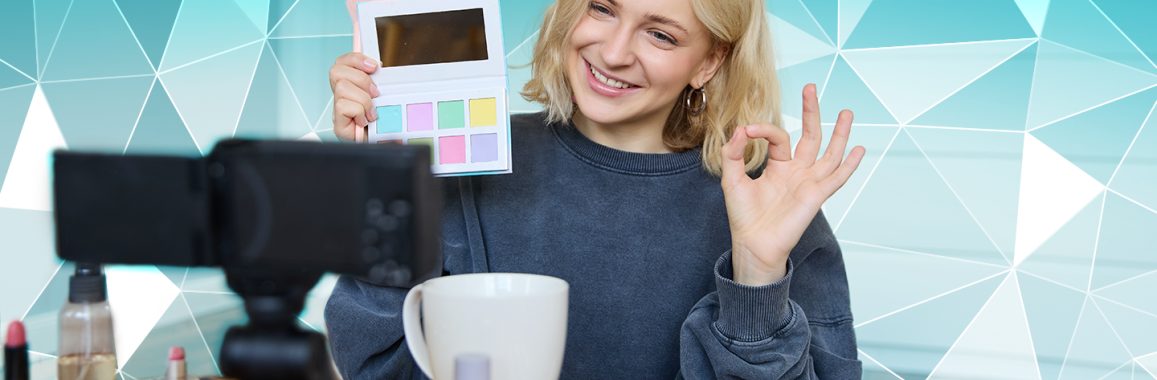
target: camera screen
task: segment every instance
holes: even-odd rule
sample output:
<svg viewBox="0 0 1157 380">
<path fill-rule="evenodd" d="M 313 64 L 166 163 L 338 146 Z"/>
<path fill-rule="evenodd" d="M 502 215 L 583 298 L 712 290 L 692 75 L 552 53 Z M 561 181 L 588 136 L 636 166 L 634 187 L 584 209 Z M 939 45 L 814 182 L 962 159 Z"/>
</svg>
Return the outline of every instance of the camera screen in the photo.
<svg viewBox="0 0 1157 380">
<path fill-rule="evenodd" d="M 405 15 L 376 18 L 376 26 L 382 67 L 389 67 L 484 60 L 488 60 L 483 8 Z"/>
</svg>

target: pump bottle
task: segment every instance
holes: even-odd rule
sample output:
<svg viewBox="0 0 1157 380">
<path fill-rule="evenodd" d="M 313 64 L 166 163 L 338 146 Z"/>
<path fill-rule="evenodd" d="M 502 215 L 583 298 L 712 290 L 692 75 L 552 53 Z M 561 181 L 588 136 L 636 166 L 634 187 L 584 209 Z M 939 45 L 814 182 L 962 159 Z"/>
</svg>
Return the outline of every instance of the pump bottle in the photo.
<svg viewBox="0 0 1157 380">
<path fill-rule="evenodd" d="M 60 319 L 60 341 L 58 363 L 58 380 L 115 380 L 117 361 L 115 355 L 112 318 L 107 296 L 106 278 L 101 271 L 100 263 L 77 263 L 75 273 L 70 280 L 68 301 L 61 310 Z"/>
</svg>

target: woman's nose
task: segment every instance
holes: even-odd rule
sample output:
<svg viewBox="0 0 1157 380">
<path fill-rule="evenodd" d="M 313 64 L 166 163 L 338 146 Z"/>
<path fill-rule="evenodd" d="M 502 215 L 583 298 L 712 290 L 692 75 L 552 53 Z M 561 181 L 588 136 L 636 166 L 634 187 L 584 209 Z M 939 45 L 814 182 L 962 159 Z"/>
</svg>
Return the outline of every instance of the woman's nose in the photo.
<svg viewBox="0 0 1157 380">
<path fill-rule="evenodd" d="M 630 66 L 635 60 L 633 40 L 633 32 L 630 28 L 624 27 L 620 27 L 614 29 L 608 40 L 603 44 L 602 53 L 604 63 L 611 67 Z"/>
</svg>

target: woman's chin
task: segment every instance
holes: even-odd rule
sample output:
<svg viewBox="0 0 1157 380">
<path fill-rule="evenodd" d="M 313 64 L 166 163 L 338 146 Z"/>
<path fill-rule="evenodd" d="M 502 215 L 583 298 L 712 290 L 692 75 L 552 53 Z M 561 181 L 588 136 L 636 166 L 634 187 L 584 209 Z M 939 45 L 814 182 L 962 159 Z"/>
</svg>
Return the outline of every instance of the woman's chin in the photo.
<svg viewBox="0 0 1157 380">
<path fill-rule="evenodd" d="M 589 99 L 578 99 L 578 109 L 586 119 L 599 124 L 616 124 L 633 119 L 637 118 L 637 113 L 628 106 L 614 100 L 609 100 L 599 99 L 595 100 Z"/>
</svg>

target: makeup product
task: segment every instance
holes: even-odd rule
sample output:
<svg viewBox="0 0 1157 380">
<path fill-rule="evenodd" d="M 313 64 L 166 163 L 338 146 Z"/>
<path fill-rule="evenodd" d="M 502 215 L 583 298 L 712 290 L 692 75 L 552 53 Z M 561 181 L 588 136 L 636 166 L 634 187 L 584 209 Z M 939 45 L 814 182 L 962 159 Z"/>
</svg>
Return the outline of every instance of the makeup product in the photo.
<svg viewBox="0 0 1157 380">
<path fill-rule="evenodd" d="M 455 359 L 455 380 L 490 380 L 490 363 L 489 358 L 486 354 L 472 353 L 458 355 Z"/>
<path fill-rule="evenodd" d="M 186 380 L 186 374 L 187 372 L 185 358 L 185 353 L 182 347 L 176 346 L 170 348 L 168 366 L 163 380 Z"/>
<path fill-rule="evenodd" d="M 19 320 L 15 320 L 10 323 L 5 341 L 4 358 L 4 371 L 5 375 L 4 380 L 30 380 L 28 347 L 26 341 L 24 326 Z"/>
<path fill-rule="evenodd" d="M 68 302 L 62 308 L 60 316 L 60 341 L 58 363 L 58 380 L 114 380 L 118 368 L 115 353 L 111 312 L 107 298 L 106 278 L 101 272 L 101 264 L 89 263 L 77 263 L 75 274 L 70 278 Z"/>
<path fill-rule="evenodd" d="M 362 52 L 381 63 L 382 67 L 370 76 L 383 95 L 371 100 L 379 118 L 368 125 L 368 143 L 382 143 L 421 144 L 431 146 L 432 173 L 442 176 L 510 173 L 510 137 L 506 66 L 502 38 L 498 0 L 394 0 L 357 3 L 357 20 Z"/>
</svg>

